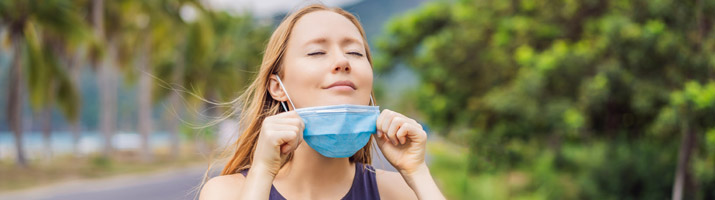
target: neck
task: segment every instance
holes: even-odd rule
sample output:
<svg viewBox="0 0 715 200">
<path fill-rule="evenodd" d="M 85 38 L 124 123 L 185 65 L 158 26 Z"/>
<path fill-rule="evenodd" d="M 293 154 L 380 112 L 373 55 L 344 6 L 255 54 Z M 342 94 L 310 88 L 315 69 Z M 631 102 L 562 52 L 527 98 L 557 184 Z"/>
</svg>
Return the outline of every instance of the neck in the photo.
<svg viewBox="0 0 715 200">
<path fill-rule="evenodd" d="M 280 179 L 287 182 L 293 182 L 298 183 L 295 185 L 301 185 L 313 187 L 325 185 L 327 187 L 336 183 L 346 182 L 351 183 L 355 173 L 353 163 L 349 163 L 349 158 L 331 158 L 323 156 L 313 149 L 306 143 L 302 143 L 294 152 L 293 158 L 278 172 L 276 179 Z"/>
</svg>

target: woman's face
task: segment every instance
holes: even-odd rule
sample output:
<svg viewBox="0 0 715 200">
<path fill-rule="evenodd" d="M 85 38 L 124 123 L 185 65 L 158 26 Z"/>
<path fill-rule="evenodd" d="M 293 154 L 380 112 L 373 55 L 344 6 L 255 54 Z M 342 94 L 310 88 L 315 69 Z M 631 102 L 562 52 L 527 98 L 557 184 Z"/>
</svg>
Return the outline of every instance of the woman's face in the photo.
<svg viewBox="0 0 715 200">
<path fill-rule="evenodd" d="M 329 11 L 315 11 L 302 16 L 295 24 L 288 40 L 286 51 L 282 59 L 283 77 L 280 77 L 295 107 L 299 108 L 330 105 L 347 104 L 368 105 L 370 101 L 370 95 L 372 91 L 373 77 L 372 68 L 366 56 L 366 51 L 362 37 L 357 27 L 345 17 L 337 13 Z M 288 101 L 281 95 L 280 86 L 276 85 L 274 78 L 271 78 L 271 93 L 278 101 Z"/>
</svg>

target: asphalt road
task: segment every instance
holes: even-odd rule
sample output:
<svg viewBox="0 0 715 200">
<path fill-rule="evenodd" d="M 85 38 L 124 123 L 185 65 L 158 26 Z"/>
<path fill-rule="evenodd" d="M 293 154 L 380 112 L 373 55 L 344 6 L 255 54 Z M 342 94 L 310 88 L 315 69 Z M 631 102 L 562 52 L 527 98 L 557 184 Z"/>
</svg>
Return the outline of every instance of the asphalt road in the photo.
<svg viewBox="0 0 715 200">
<path fill-rule="evenodd" d="M 96 180 L 80 180 L 60 183 L 55 185 L 43 186 L 10 193 L 0 194 L 0 200 L 100 200 L 161 200 L 165 199 L 170 200 L 187 200 L 194 199 L 200 181 L 204 174 L 206 169 L 206 165 L 200 165 L 179 169 L 170 169 L 163 171 L 146 174 L 135 174 Z M 387 161 L 376 152 L 373 156 L 373 165 L 375 168 L 392 171 L 396 171 Z M 215 175 L 222 166 L 215 166 L 216 171 L 211 174 Z M 427 159 L 429 162 L 429 155 Z"/>
<path fill-rule="evenodd" d="M 0 199 L 15 200 L 82 200 L 86 199 L 89 200 L 134 200 L 147 199 L 156 200 L 169 199 L 173 200 L 190 199 L 194 199 L 194 188 L 198 186 L 206 168 L 205 166 L 194 166 L 182 169 L 174 169 L 148 174 L 135 174 L 96 180 L 79 180 L 67 182 L 9 193 L 0 194 Z"/>
</svg>

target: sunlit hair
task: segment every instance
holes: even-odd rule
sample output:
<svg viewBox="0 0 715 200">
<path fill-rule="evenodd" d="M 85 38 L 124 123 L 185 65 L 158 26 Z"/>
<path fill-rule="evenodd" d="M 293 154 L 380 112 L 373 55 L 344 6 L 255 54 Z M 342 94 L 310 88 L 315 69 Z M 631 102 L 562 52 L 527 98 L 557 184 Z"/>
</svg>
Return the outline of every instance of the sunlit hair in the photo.
<svg viewBox="0 0 715 200">
<path fill-rule="evenodd" d="M 223 120 L 238 114 L 239 118 L 240 135 L 236 141 L 231 141 L 221 155 L 219 160 L 228 160 L 220 175 L 228 175 L 238 173 L 243 170 L 251 167 L 262 123 L 266 117 L 274 115 L 280 112 L 280 101 L 273 99 L 268 90 L 270 77 L 273 73 L 283 77 L 282 60 L 293 28 L 298 20 L 306 14 L 317 11 L 330 11 L 340 14 L 352 22 L 360 32 L 363 41 L 367 41 L 364 30 L 356 17 L 350 13 L 340 8 L 331 8 L 318 4 L 314 4 L 305 7 L 285 17 L 270 37 L 264 53 L 263 59 L 257 75 L 241 96 L 228 103 L 224 103 L 219 105 L 231 104 L 233 108 L 217 120 L 208 125 L 214 125 Z M 349 158 L 350 162 L 357 162 L 367 164 L 372 164 L 371 153 L 373 146 L 373 138 L 371 137 L 368 144 Z M 367 42 L 364 42 L 365 55 L 372 66 L 372 59 Z M 290 153 L 282 162 L 282 166 L 292 159 L 294 153 Z M 204 184 L 211 169 L 210 165 L 199 188 Z"/>
</svg>

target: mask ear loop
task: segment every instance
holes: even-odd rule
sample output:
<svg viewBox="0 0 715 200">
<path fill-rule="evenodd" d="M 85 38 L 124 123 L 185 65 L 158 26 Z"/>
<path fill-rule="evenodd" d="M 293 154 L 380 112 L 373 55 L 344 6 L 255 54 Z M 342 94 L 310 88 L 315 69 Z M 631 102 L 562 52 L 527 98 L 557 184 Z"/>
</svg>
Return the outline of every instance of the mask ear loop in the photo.
<svg viewBox="0 0 715 200">
<path fill-rule="evenodd" d="M 284 86 L 279 76 L 276 74 L 277 79 L 279 83 L 279 84 L 286 95 L 288 99 L 289 102 L 293 108 L 295 108 L 294 104 L 293 104 L 291 99 L 287 92 L 287 91 Z M 286 106 L 282 100 L 281 102 L 280 102 L 285 111 L 287 112 L 288 110 Z"/>
<path fill-rule="evenodd" d="M 370 102 L 371 106 L 375 106 L 374 100 L 371 94 L 370 97 Z"/>
</svg>

